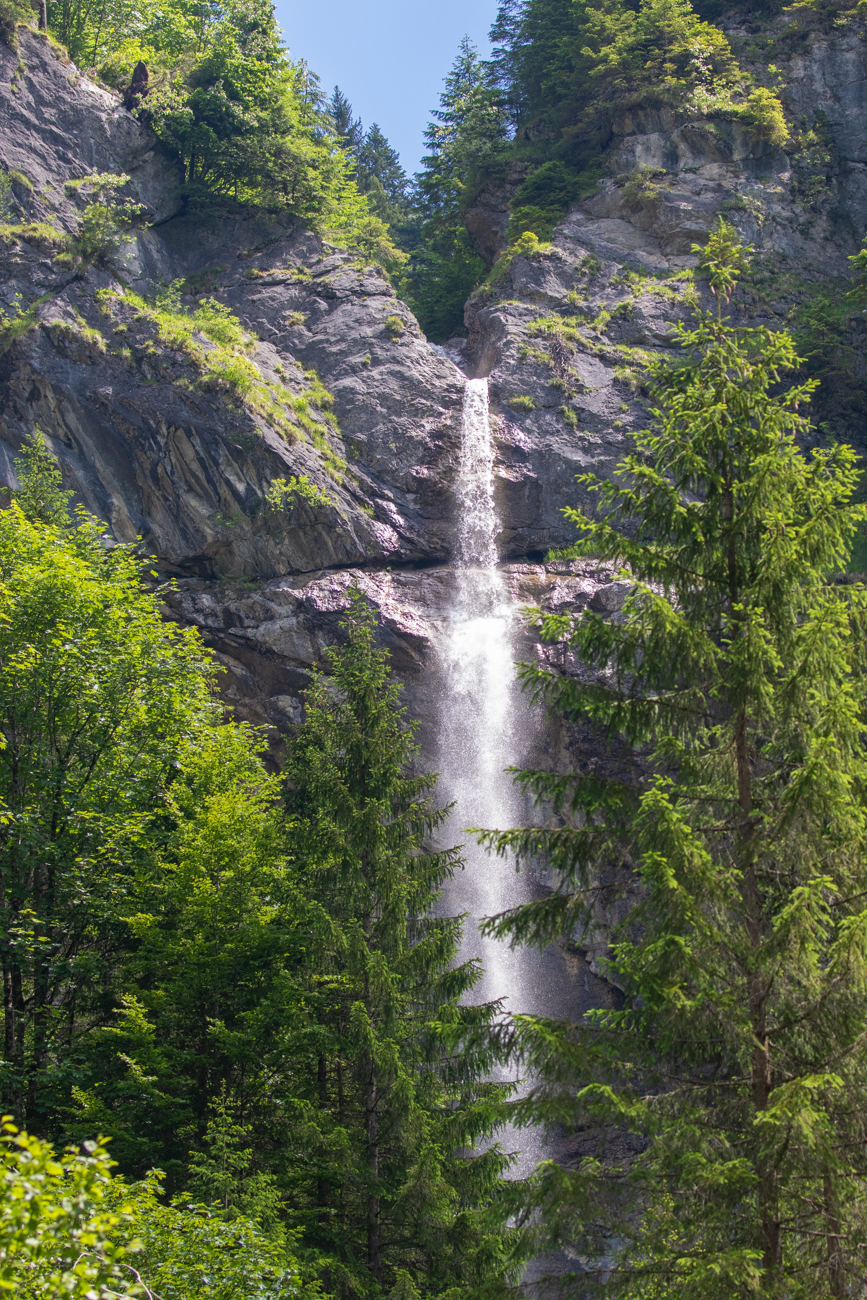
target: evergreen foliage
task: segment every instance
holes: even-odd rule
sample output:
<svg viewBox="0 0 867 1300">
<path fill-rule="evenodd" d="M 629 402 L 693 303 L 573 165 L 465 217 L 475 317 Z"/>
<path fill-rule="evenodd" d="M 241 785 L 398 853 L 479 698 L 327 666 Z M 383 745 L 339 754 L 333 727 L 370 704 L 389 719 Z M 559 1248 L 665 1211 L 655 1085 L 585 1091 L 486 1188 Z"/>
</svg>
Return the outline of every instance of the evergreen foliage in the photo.
<svg viewBox="0 0 867 1300">
<path fill-rule="evenodd" d="M 703 19 L 686 0 L 501 0 L 491 34 L 495 46 L 490 62 L 483 62 L 465 41 L 447 83 L 439 111 L 427 134 L 429 153 L 416 180 L 417 201 L 424 218 L 421 249 L 414 254 L 404 285 L 415 311 L 433 337 L 442 338 L 459 327 L 463 301 L 486 271 L 463 227 L 464 212 L 487 185 L 516 184 L 507 235 L 510 245 L 528 231 L 545 240 L 571 204 L 591 193 L 599 181 L 618 115 L 637 107 L 665 108 L 682 121 L 734 119 L 779 147 L 788 141 L 788 129 L 778 96 L 741 69 L 724 32 Z"/>
<path fill-rule="evenodd" d="M 303 62 L 289 59 L 269 0 L 227 0 L 207 5 L 194 0 L 149 0 L 133 5 L 127 0 L 48 0 L 49 30 L 66 45 L 73 60 L 128 96 L 133 110 L 151 127 L 182 166 L 186 200 L 213 209 L 215 205 L 252 204 L 286 212 L 390 269 L 402 260 L 389 237 L 387 225 L 354 182 L 351 160 L 338 143 L 319 82 Z"/>
<path fill-rule="evenodd" d="M 495 167 L 504 156 L 509 127 L 490 69 L 469 40 L 464 38 L 424 140 L 428 151 L 422 161 L 422 171 L 415 177 L 415 201 L 422 220 L 421 245 L 413 254 L 402 286 L 426 333 L 440 341 L 463 329 L 463 304 L 484 273 L 484 263 L 473 248 L 463 223 L 463 214 L 483 172 Z"/>
<path fill-rule="evenodd" d="M 354 164 L 356 184 L 362 193 L 366 194 L 374 212 L 396 232 L 406 233 L 403 227 L 410 218 L 409 195 L 409 180 L 400 163 L 399 157 L 375 122 L 365 133 L 361 118 L 352 118 L 352 105 L 336 85 L 327 108 L 336 135 L 344 151 Z"/>
<path fill-rule="evenodd" d="M 84 1155 L 56 1165 L 59 1177 L 90 1169 L 72 1215 L 52 1208 L 50 1179 L 29 1220 L 33 1251 L 18 1262 L 36 1279 L 24 1295 L 45 1296 L 41 1240 L 65 1239 L 47 1283 L 77 1295 L 127 1294 L 133 1237 L 144 1243 L 133 1267 L 162 1298 L 191 1299 L 206 1280 L 210 1295 L 256 1294 L 271 1300 L 300 1293 L 292 1251 L 302 1256 L 311 1294 L 339 1295 L 452 1297 L 488 1282 L 507 1286 L 522 1264 L 494 1213 L 508 1160 L 490 1140 L 505 1087 L 489 1083 L 490 1049 L 462 1050 L 467 1035 L 491 1025 L 497 1006 L 462 1006 L 480 975 L 476 962 L 454 967 L 461 920 L 434 917 L 438 885 L 460 862 L 456 850 L 425 851 L 443 816 L 431 801 L 436 778 L 411 772 L 417 749 L 358 593 L 345 625 L 347 645 L 331 653 L 332 680 L 316 679 L 284 780 L 264 770 L 261 739 L 247 727 L 222 722 L 212 697 L 212 671 L 195 633 L 166 624 L 133 549 L 108 545 L 97 523 L 82 513 L 73 521 L 57 468 L 37 433 L 17 465 L 21 487 L 0 521 L 3 608 L 0 623 L 0 904 L 3 910 L 4 1047 L 0 1078 L 5 1105 L 43 1133 L 85 1142 Z M 106 1133 L 124 1175 L 146 1181 L 105 1185 L 105 1152 L 85 1144 Z M 54 1156 L 35 1139 L 11 1137 L 34 1167 Z M 68 1263 L 80 1228 L 94 1246 L 94 1260 Z M 163 1177 L 172 1201 L 159 1201 Z"/>
<path fill-rule="evenodd" d="M 457 1296 L 483 1283 L 503 1285 L 522 1268 L 520 1258 L 505 1266 L 509 1233 L 488 1226 L 489 1211 L 510 1160 L 488 1141 L 502 1086 L 481 1081 L 492 1065 L 488 1049 L 455 1053 L 450 1046 L 490 1025 L 499 1007 L 462 1004 L 482 974 L 476 962 L 455 965 L 461 920 L 434 916 L 438 886 L 461 864 L 457 850 L 429 851 L 424 846 L 446 817 L 430 800 L 436 778 L 411 772 L 418 746 L 398 704 L 398 686 L 390 680 L 388 656 L 375 645 L 375 623 L 357 590 L 343 626 L 347 642 L 330 653 L 330 678 L 317 678 L 307 695 L 306 719 L 295 738 L 286 770 L 288 807 L 296 820 L 291 837 L 304 893 L 321 914 L 321 947 L 311 969 L 310 1003 L 318 1026 L 318 1062 L 308 1099 L 304 1137 L 308 1159 L 298 1166 L 293 1201 L 303 1209 L 304 1239 L 319 1251 L 326 1288 L 353 1295 Z"/>
<path fill-rule="evenodd" d="M 740 68 L 724 33 L 700 17 L 688 0 L 641 0 L 637 6 L 622 0 L 582 0 L 574 4 L 561 0 L 503 0 L 491 34 L 496 44 L 493 63 L 525 141 L 534 135 L 564 160 L 583 165 L 610 140 L 613 113 L 635 105 L 667 105 L 688 117 L 740 117 L 781 144 L 787 135 L 779 103 L 770 91 L 780 117 L 772 126 L 756 119 L 755 102 L 750 106 L 751 80 Z"/>
<path fill-rule="evenodd" d="M 599 1154 L 568 1168 L 545 1164 L 514 1200 L 529 1236 L 545 1245 L 569 1243 L 585 1261 L 575 1291 L 642 1297 L 842 1297 L 858 1292 L 865 1217 L 865 932 L 865 591 L 836 581 L 867 508 L 851 503 L 860 476 L 854 451 L 837 445 L 805 455 L 797 447 L 814 382 L 780 389 L 799 361 L 787 333 L 731 327 L 722 310 L 741 273 L 747 252 L 720 222 L 701 260 L 719 308 L 678 329 L 685 360 L 671 368 L 657 366 L 655 422 L 608 482 L 583 479 L 601 497 L 597 517 L 571 511 L 582 538 L 570 554 L 595 555 L 632 584 L 621 616 L 609 621 L 590 611 L 541 619 L 544 638 L 564 642 L 596 673 L 578 680 L 527 665 L 524 682 L 547 705 L 620 740 L 610 769 L 565 775 L 524 771 L 519 780 L 536 798 L 552 801 L 560 826 L 483 835 L 497 849 L 547 857 L 559 884 L 551 896 L 491 920 L 490 932 L 526 943 L 584 932 L 601 878 L 619 864 L 638 876 L 638 902 L 612 936 L 609 970 L 625 992 L 622 1010 L 595 1012 L 576 1025 L 518 1016 L 509 1034 L 513 1051 L 538 1081 L 528 1098 L 510 1104 L 516 1118 L 599 1134 Z M 604 1140 L 626 1130 L 636 1136 L 632 1156 L 617 1155 Z"/>
</svg>

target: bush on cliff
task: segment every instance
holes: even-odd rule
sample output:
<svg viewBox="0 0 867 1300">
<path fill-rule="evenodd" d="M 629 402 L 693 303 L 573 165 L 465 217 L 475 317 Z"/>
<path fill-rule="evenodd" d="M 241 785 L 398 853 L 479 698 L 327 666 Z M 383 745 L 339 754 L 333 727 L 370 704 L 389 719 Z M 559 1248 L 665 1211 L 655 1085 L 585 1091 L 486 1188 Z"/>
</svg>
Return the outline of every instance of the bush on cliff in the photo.
<svg viewBox="0 0 867 1300">
<path fill-rule="evenodd" d="M 388 228 L 355 184 L 352 162 L 337 140 L 318 82 L 303 63 L 289 59 L 269 0 L 222 0 L 220 4 L 202 5 L 193 0 L 146 0 L 133 6 L 125 0 L 103 0 L 94 6 L 82 0 L 49 0 L 49 29 L 67 48 L 73 60 L 128 96 L 131 107 L 154 131 L 181 164 L 187 201 L 200 203 L 251 204 L 290 213 L 318 231 L 329 234 L 390 270 L 400 265 L 402 257 L 389 238 Z"/>
</svg>

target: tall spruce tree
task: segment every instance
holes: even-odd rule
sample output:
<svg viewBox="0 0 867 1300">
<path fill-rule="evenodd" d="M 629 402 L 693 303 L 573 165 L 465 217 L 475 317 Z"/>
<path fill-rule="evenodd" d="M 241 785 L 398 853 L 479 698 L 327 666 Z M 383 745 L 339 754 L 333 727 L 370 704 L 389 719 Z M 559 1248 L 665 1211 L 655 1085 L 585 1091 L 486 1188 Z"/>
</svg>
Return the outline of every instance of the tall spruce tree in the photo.
<svg viewBox="0 0 867 1300">
<path fill-rule="evenodd" d="M 862 1294 L 867 1207 L 867 762 L 865 758 L 865 588 L 837 580 L 867 510 L 851 502 L 860 473 L 851 447 L 799 450 L 812 382 L 781 390 L 781 377 L 799 361 L 787 333 L 734 327 L 722 313 L 749 252 L 721 221 L 701 258 L 719 307 L 677 332 L 686 360 L 657 370 L 654 421 L 608 482 L 584 479 L 601 497 L 597 517 L 571 512 L 582 538 L 570 554 L 598 556 L 632 584 L 621 618 L 608 621 L 592 611 L 541 619 L 544 638 L 564 642 L 598 674 L 574 680 L 527 665 L 524 681 L 554 710 L 585 721 L 622 746 L 620 766 L 566 775 L 524 771 L 521 783 L 560 814 L 560 827 L 485 834 L 489 845 L 547 858 L 560 882 L 550 897 L 490 920 L 491 933 L 543 944 L 589 925 L 600 876 L 628 864 L 638 901 L 612 936 L 609 968 L 624 991 L 623 1007 L 568 1024 L 518 1016 L 509 1032 L 513 1051 L 537 1079 L 529 1097 L 510 1104 L 518 1119 L 597 1132 L 599 1153 L 567 1168 L 544 1164 L 528 1186 L 515 1189 L 515 1210 L 536 1244 L 577 1246 L 586 1271 L 573 1279 L 575 1292 L 701 1300 L 756 1296 L 820 1300 Z M 624 1129 L 639 1137 L 629 1158 L 601 1139 Z"/>
<path fill-rule="evenodd" d="M 466 204 L 478 187 L 481 171 L 496 167 L 508 136 L 508 122 L 490 65 L 480 59 L 476 47 L 465 37 L 446 80 L 439 106 L 425 132 L 426 154 L 415 180 L 416 203 L 423 220 L 422 235 L 423 247 L 413 254 L 404 287 L 424 329 L 434 338 L 442 340 L 463 327 L 464 302 L 484 274 L 485 265 L 471 244 L 462 220 Z"/>
<path fill-rule="evenodd" d="M 311 1006 L 320 1020 L 320 1052 L 293 1201 L 304 1224 L 304 1242 L 321 1257 L 325 1289 L 338 1296 L 462 1296 L 482 1281 L 506 1287 L 522 1261 L 505 1268 L 511 1231 L 491 1227 L 487 1219 L 509 1161 L 491 1141 L 492 1117 L 504 1088 L 483 1081 L 491 1066 L 489 1051 L 452 1050 L 465 1033 L 490 1027 L 497 1005 L 463 1005 L 481 973 L 476 962 L 454 965 L 462 921 L 433 916 L 439 885 L 461 864 L 456 848 L 434 852 L 424 847 L 445 818 L 431 799 L 436 776 L 412 774 L 418 745 L 398 703 L 399 687 L 390 680 L 388 655 L 375 645 L 375 619 L 356 590 L 343 626 L 347 642 L 330 653 L 330 678 L 318 677 L 307 695 L 305 722 L 295 737 L 286 770 L 288 805 L 295 819 L 291 845 L 309 897 L 330 924 L 311 976 Z"/>
</svg>

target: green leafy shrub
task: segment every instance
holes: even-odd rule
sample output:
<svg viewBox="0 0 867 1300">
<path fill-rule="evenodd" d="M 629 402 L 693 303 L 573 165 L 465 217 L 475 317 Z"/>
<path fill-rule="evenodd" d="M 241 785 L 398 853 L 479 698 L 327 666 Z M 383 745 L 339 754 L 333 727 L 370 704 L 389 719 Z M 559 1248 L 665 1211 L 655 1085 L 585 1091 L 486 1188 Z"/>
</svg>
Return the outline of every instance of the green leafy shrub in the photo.
<svg viewBox="0 0 867 1300">
<path fill-rule="evenodd" d="M 21 486 L 12 494 L 27 519 L 65 530 L 71 523 L 70 504 L 74 492 L 62 489 L 62 475 L 57 463 L 46 447 L 43 433 L 38 426 L 25 440 L 20 455 L 14 462 L 16 474 Z"/>
<path fill-rule="evenodd" d="M 771 143 L 782 147 L 788 142 L 790 135 L 780 100 L 774 92 L 764 87 L 758 87 L 750 93 L 740 113 L 741 118 L 756 128 L 757 132 Z"/>
<path fill-rule="evenodd" d="M 77 230 L 70 243 L 70 250 L 74 260 L 85 265 L 109 261 L 116 256 L 122 245 L 130 240 L 133 226 L 143 210 L 141 205 L 129 199 L 121 199 L 117 193 L 130 181 L 128 174 L 98 173 L 83 178 L 66 182 L 64 187 L 68 197 L 79 196 L 87 199 Z"/>
<path fill-rule="evenodd" d="M 286 1232 L 266 1233 L 255 1220 L 238 1211 L 227 1216 L 220 1203 L 205 1205 L 184 1203 L 190 1198 L 177 1199 L 166 1205 L 161 1190 L 162 1175 L 155 1170 L 141 1182 L 128 1184 L 118 1178 L 112 1181 L 110 1197 L 123 1217 L 125 1233 L 133 1236 L 139 1247 L 131 1261 L 145 1286 L 162 1300 L 197 1300 L 205 1296 L 210 1300 L 296 1300 L 301 1294 L 298 1266 L 286 1247 Z"/>
<path fill-rule="evenodd" d="M 60 1296 L 74 1300 L 108 1300 L 108 1296 L 128 1293 L 136 1275 L 126 1270 L 129 1249 L 120 1243 L 127 1237 L 119 1210 L 108 1207 L 111 1160 L 103 1143 L 87 1142 L 82 1150 L 70 1148 L 59 1157 L 50 1145 L 16 1128 L 6 1116 L 0 1123 L 0 1290 L 17 1295 L 22 1300 L 54 1300 Z"/>
<path fill-rule="evenodd" d="M 157 1296 L 164 1300 L 196 1300 L 205 1293 L 212 1300 L 236 1300 L 241 1295 L 263 1300 L 291 1300 L 301 1294 L 297 1265 L 286 1247 L 286 1233 L 268 1236 L 253 1220 L 237 1213 L 227 1221 L 218 1206 L 165 1204 L 162 1198 L 160 1172 L 152 1171 L 144 1181 L 131 1184 L 111 1176 L 112 1161 L 103 1140 L 85 1142 L 80 1150 L 71 1146 L 59 1156 L 50 1144 L 16 1128 L 6 1117 L 0 1128 L 0 1289 L 27 1300 L 119 1300 Z"/>
<path fill-rule="evenodd" d="M 225 347 L 240 349 L 246 349 L 253 345 L 254 341 L 228 307 L 212 297 L 208 297 L 193 311 L 192 316 L 195 328 L 212 341 Z"/>
<path fill-rule="evenodd" d="M 279 511 L 289 510 L 302 501 L 314 507 L 328 507 L 334 504 L 330 496 L 316 485 L 306 475 L 290 476 L 289 479 L 279 478 L 272 481 L 265 492 L 265 500 L 272 510 Z"/>
</svg>

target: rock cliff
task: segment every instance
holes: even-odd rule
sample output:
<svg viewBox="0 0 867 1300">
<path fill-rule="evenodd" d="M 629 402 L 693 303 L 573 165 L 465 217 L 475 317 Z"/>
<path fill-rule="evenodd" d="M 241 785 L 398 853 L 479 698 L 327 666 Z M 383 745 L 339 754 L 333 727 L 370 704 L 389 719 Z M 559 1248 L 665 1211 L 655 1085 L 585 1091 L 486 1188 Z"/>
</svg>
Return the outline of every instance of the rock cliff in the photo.
<svg viewBox="0 0 867 1300">
<path fill-rule="evenodd" d="M 453 505 L 464 375 L 451 354 L 428 343 L 384 276 L 298 226 L 269 217 L 195 215 L 183 210 L 173 166 L 116 96 L 90 82 L 37 34 L 28 34 L 16 52 L 0 45 L 0 159 L 12 179 L 13 220 L 0 227 L 4 323 L 0 375 L 0 459 L 5 482 L 14 487 L 13 459 L 25 435 L 39 425 L 61 464 L 67 486 L 124 541 L 140 535 L 176 584 L 170 614 L 199 626 L 228 669 L 224 689 L 241 714 L 283 730 L 299 716 L 299 694 L 336 627 L 350 581 L 359 581 L 381 612 L 383 631 L 422 717 L 433 717 L 432 684 L 421 670 L 448 600 L 454 532 Z M 734 125 L 675 121 L 659 111 L 634 111 L 614 124 L 607 181 L 569 212 L 549 244 L 499 258 L 488 282 L 469 302 L 461 362 L 468 373 L 489 376 L 497 439 L 501 549 L 517 599 L 554 603 L 616 600 L 605 574 L 542 564 L 546 551 L 571 539 L 561 509 L 581 496 L 575 474 L 608 472 L 648 413 L 641 372 L 649 354 L 670 351 L 672 325 L 685 317 L 700 293 L 689 274 L 694 252 L 720 211 L 732 218 L 758 252 L 735 307 L 745 320 L 824 330 L 815 303 L 843 302 L 849 256 L 859 248 L 867 215 L 867 48 L 854 31 L 802 33 L 775 52 L 795 130 L 788 154 Z M 125 173 L 149 223 L 107 269 L 77 269 L 56 255 L 81 215 L 74 185 L 95 172 Z M 833 431 L 867 450 L 860 400 L 851 399 L 865 377 L 862 315 L 838 311 L 817 412 Z M 190 315 L 209 303 L 229 309 L 248 333 L 227 360 Z M 502 245 L 509 197 L 492 192 L 474 209 L 475 235 L 491 254 Z M 544 743 L 559 762 L 582 753 L 580 736 L 550 733 Z M 277 506 L 270 488 L 303 475 L 314 490 Z M 194 323 L 178 333 L 177 307 Z M 558 655 L 527 642 L 527 653 Z"/>
<path fill-rule="evenodd" d="M 834 32 L 795 30 L 783 19 L 766 39 L 779 67 L 781 91 L 793 128 L 787 151 L 769 145 L 739 125 L 718 120 L 684 122 L 663 111 L 637 109 L 615 121 L 606 160 L 609 174 L 593 196 L 573 207 L 547 244 L 499 261 L 487 283 L 467 304 L 469 373 L 489 376 L 492 406 L 498 417 L 505 555 L 540 555 L 570 538 L 561 510 L 581 497 L 573 476 L 589 470 L 604 476 L 623 452 L 630 432 L 647 420 L 641 375 L 649 354 L 673 355 L 671 330 L 703 297 L 689 273 L 697 261 L 692 247 L 702 244 L 719 213 L 734 222 L 755 251 L 752 268 L 732 307 L 742 323 L 790 328 L 820 385 L 813 416 L 825 431 L 867 453 L 863 392 L 867 371 L 864 312 L 846 307 L 850 256 L 859 250 L 867 222 L 867 42 L 861 27 Z M 476 226 L 487 220 L 479 250 L 503 237 L 496 197 L 488 193 L 472 212 Z M 751 33 L 740 27 L 731 36 L 743 46 Z"/>
</svg>

